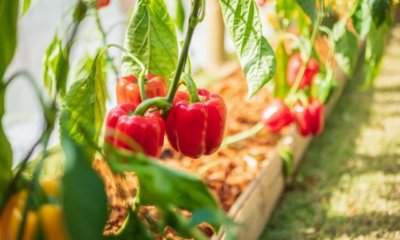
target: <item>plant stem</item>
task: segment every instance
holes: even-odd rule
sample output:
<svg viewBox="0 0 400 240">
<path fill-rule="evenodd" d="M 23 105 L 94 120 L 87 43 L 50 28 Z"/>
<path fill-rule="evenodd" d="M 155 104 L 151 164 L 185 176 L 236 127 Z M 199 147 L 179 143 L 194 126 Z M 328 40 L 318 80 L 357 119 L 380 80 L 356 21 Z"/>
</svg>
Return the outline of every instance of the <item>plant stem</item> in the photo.
<svg viewBox="0 0 400 240">
<path fill-rule="evenodd" d="M 240 133 L 236 135 L 231 136 L 225 139 L 222 144 L 222 147 L 226 147 L 231 144 L 238 142 L 251 137 L 255 135 L 261 131 L 263 128 L 264 130 L 264 124 L 262 123 L 258 123 L 255 125 L 250 129 L 246 131 Z"/>
<path fill-rule="evenodd" d="M 323 14 L 322 10 L 320 10 L 318 14 L 316 23 L 315 23 L 310 41 L 310 49 L 307 49 L 307 52 L 306 59 L 304 59 L 303 63 L 297 75 L 294 83 L 288 94 L 287 99 L 289 99 L 295 94 L 298 89 L 300 84 L 303 77 L 312 53 L 312 49 L 315 43 L 319 30 L 319 28 L 322 22 Z"/>
<path fill-rule="evenodd" d="M 136 109 L 134 113 L 135 115 L 144 116 L 148 109 L 154 106 L 155 106 L 159 109 L 164 110 L 168 110 L 171 106 L 172 104 L 168 102 L 165 98 L 161 97 L 156 97 L 147 100 L 141 103 Z"/>
<path fill-rule="evenodd" d="M 124 48 L 118 45 L 114 44 L 109 44 L 105 46 L 107 47 L 102 48 L 104 49 L 102 50 L 107 49 L 113 47 L 118 49 L 122 52 L 128 57 L 132 59 L 139 67 L 143 73 L 144 74 L 145 74 L 147 69 L 146 68 L 142 62 L 135 56 L 127 50 Z"/>
<path fill-rule="evenodd" d="M 99 15 L 99 12 L 96 8 L 94 11 L 96 24 L 101 36 L 101 39 L 104 46 L 108 45 L 107 44 L 107 36 L 105 32 Z M 108 63 L 109 61 L 111 65 L 111 67 L 116 77 L 120 76 L 116 66 L 112 60 L 112 59 L 108 51 L 106 53 Z"/>
<path fill-rule="evenodd" d="M 189 93 L 190 103 L 200 102 L 200 98 L 199 98 L 197 86 L 195 84 L 191 76 L 187 74 L 184 74 L 183 78 L 185 82 L 186 88 L 187 88 Z"/>
<path fill-rule="evenodd" d="M 183 47 L 181 52 L 173 81 L 171 85 L 168 93 L 167 100 L 170 103 L 172 103 L 179 85 L 179 81 L 187 61 L 190 46 L 194 31 L 196 27 L 199 22 L 199 15 L 200 11 L 204 11 L 204 9 L 201 9 L 202 5 L 202 0 L 194 0 L 194 2 L 192 6 L 192 10 L 190 15 L 187 33 Z"/>
</svg>

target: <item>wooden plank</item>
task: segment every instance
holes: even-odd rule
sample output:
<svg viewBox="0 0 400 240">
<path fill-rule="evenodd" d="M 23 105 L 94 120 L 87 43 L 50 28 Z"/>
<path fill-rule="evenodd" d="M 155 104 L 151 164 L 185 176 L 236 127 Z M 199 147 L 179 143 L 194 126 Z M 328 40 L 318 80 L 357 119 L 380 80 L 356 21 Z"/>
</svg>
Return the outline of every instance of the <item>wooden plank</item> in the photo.
<svg viewBox="0 0 400 240">
<path fill-rule="evenodd" d="M 233 205 L 228 214 L 234 221 L 240 225 L 234 232 L 236 239 L 257 240 L 261 234 L 273 211 L 284 189 L 285 183 L 282 168 L 282 162 L 277 149 L 275 149 L 269 162 L 260 172 L 256 178 L 245 191 L 241 195 Z M 311 137 L 304 138 L 298 134 L 295 126 L 292 127 L 288 134 L 282 138 L 282 141 L 289 146 L 293 153 L 295 168 L 297 167 L 304 153 L 312 139 Z M 325 109 L 325 118 L 327 118 L 332 111 L 343 90 L 346 80 L 345 74 L 338 69 L 334 72 L 339 86 Z M 213 239 L 224 239 L 224 233 L 220 232 L 218 236 L 214 236 Z"/>
</svg>

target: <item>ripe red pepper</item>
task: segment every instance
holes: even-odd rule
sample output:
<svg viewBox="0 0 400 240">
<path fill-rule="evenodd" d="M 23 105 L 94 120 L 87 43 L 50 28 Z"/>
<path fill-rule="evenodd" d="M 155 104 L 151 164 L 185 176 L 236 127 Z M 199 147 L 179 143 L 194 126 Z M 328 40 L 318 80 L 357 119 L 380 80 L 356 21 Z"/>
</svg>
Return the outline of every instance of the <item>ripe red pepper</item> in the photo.
<svg viewBox="0 0 400 240">
<path fill-rule="evenodd" d="M 311 57 L 307 65 L 303 76 L 301 80 L 299 85 L 299 89 L 303 89 L 309 87 L 311 84 L 315 75 L 319 73 L 319 65 L 316 59 L 312 58 Z M 296 80 L 298 74 L 303 64 L 303 61 L 300 54 L 296 54 L 292 56 L 291 56 L 288 63 L 287 76 L 287 81 L 290 86 L 293 86 Z"/>
<path fill-rule="evenodd" d="M 189 97 L 187 93 L 179 92 L 171 109 L 166 122 L 166 130 L 169 142 L 175 150 L 188 157 L 197 158 L 203 155 L 209 155 L 217 151 L 221 144 L 223 139 L 227 113 L 225 104 L 222 98 L 215 94 L 210 94 L 207 90 L 199 89 L 198 93 L 201 100 L 200 102 L 189 103 Z"/>
<path fill-rule="evenodd" d="M 324 105 L 319 101 L 315 99 L 312 99 L 309 104 L 309 110 L 311 117 L 311 131 L 313 135 L 318 135 L 322 133 L 324 128 Z"/>
<path fill-rule="evenodd" d="M 155 157 L 160 157 L 164 141 L 165 127 L 164 121 L 158 112 L 152 112 L 148 113 L 144 116 L 131 115 L 137 106 L 131 103 L 123 103 L 110 111 L 106 120 L 106 131 L 105 142 L 118 148 L 128 150 L 132 152 L 142 151 L 148 155 Z"/>
<path fill-rule="evenodd" d="M 116 90 L 117 94 L 117 100 L 118 104 L 128 102 L 133 103 L 136 107 L 142 102 L 139 89 L 138 80 L 134 75 L 130 75 L 122 78 L 118 81 Z M 145 90 L 147 98 L 162 97 L 167 96 L 167 87 L 164 79 L 160 77 L 150 74 L 147 75 L 147 80 L 145 80 Z"/>
<path fill-rule="evenodd" d="M 97 9 L 100 9 L 109 5 L 110 1 L 111 0 L 97 0 Z"/>
<path fill-rule="evenodd" d="M 297 102 L 293 108 L 293 115 L 295 119 L 298 131 L 302 136 L 307 136 L 311 134 L 312 132 L 312 117 L 308 107 L 304 106 L 302 102 Z"/>
<path fill-rule="evenodd" d="M 267 107 L 264 111 L 262 116 L 263 122 L 269 132 L 274 133 L 280 132 L 282 129 L 292 123 L 294 119 L 290 110 L 281 99 L 276 99 L 269 105 Z"/>
</svg>

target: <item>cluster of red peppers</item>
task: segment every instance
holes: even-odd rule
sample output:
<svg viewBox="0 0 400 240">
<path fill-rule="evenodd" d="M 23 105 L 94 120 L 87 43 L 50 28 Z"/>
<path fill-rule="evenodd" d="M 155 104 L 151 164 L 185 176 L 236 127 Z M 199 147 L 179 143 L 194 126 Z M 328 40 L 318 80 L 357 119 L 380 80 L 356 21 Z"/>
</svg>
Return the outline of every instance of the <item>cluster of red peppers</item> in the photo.
<svg viewBox="0 0 400 240">
<path fill-rule="evenodd" d="M 317 99 L 311 99 L 307 101 L 303 101 L 299 100 L 290 106 L 291 108 L 283 101 L 279 99 L 275 99 L 265 110 L 262 117 L 266 128 L 269 132 L 276 133 L 280 132 L 285 127 L 295 122 L 299 133 L 303 136 L 318 135 L 324 130 L 324 106 L 322 102 Z M 319 72 L 319 66 L 317 60 L 312 57 L 308 62 L 303 75 L 298 85 L 298 89 L 305 89 L 310 87 L 314 78 Z M 295 54 L 289 59 L 287 73 L 287 82 L 290 87 L 294 85 L 298 74 L 303 64 L 303 61 L 300 54 Z"/>
<path fill-rule="evenodd" d="M 119 80 L 117 86 L 117 94 L 118 106 L 110 111 L 106 120 L 106 127 L 105 142 L 117 148 L 133 152 L 142 152 L 150 156 L 157 157 L 161 155 L 164 143 L 164 138 L 165 132 L 173 149 L 188 157 L 197 158 L 203 155 L 209 155 L 217 151 L 222 142 L 224 133 L 226 118 L 226 107 L 222 98 L 215 94 L 210 94 L 207 90 L 201 89 L 197 91 L 196 97 L 191 97 L 189 93 L 180 91 L 177 92 L 171 107 L 167 111 L 169 112 L 164 119 L 159 109 L 155 108 L 150 108 L 142 115 L 135 112 L 142 101 L 141 95 L 139 89 L 137 78 L 133 76 L 126 76 Z M 160 97 L 165 97 L 167 94 L 167 87 L 164 79 L 150 74 L 147 76 L 144 84 L 146 96 L 150 99 Z"/>
</svg>

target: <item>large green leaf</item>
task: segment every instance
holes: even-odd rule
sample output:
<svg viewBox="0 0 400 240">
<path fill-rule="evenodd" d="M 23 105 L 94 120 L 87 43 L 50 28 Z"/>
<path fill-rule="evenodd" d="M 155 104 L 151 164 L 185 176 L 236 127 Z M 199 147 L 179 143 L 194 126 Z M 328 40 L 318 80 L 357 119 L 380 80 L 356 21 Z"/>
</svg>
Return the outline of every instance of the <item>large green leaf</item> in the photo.
<svg viewBox="0 0 400 240">
<path fill-rule="evenodd" d="M 254 0 L 220 0 L 222 10 L 226 25 L 234 44 L 248 83 L 248 96 L 251 97 L 255 95 L 262 87 L 274 77 L 276 70 L 276 63 L 273 51 L 269 43 L 262 35 L 262 28 L 257 7 Z"/>
<path fill-rule="evenodd" d="M 177 64 L 178 54 L 178 47 L 176 33 L 174 25 L 168 13 L 167 9 L 163 0 L 139 0 L 135 11 L 129 24 L 127 34 L 125 38 L 125 48 L 127 49 L 134 55 L 147 67 L 149 72 L 163 77 L 168 79 L 173 73 Z M 137 74 L 141 71 L 139 67 L 130 57 L 124 57 L 123 59 L 122 70 L 124 74 Z"/>
<path fill-rule="evenodd" d="M 313 23 L 316 19 L 316 0 L 296 0 L 297 2 L 305 13 L 309 16 Z"/>
<path fill-rule="evenodd" d="M 354 33 L 347 29 L 346 25 L 347 17 L 334 25 L 333 30 L 333 34 L 335 45 L 335 57 L 337 62 L 343 71 L 348 75 L 352 74 L 355 67 L 358 56 L 358 40 Z"/>
<path fill-rule="evenodd" d="M 5 112 L 5 96 L 6 86 L 3 82 L 3 78 L 6 70 L 12 59 L 16 48 L 17 38 L 17 25 L 19 1 L 8 0 L 0 1 L 0 45 L 1 49 L 0 58 L 0 191 L 2 192 L 11 176 L 12 161 L 13 159 L 11 146 L 4 132 L 2 122 Z"/>
<path fill-rule="evenodd" d="M 105 78 L 103 51 L 101 51 L 96 57 L 92 64 L 91 72 L 85 78 L 74 83 L 68 92 L 65 97 L 63 112 L 68 112 L 70 115 L 71 121 L 66 122 L 60 119 L 60 124 L 64 127 L 60 130 L 64 131 L 68 131 L 75 141 L 79 143 L 84 143 L 88 137 L 92 141 L 97 142 L 99 137 L 106 112 L 105 104 L 107 99 L 107 94 Z M 90 134 L 90 136 L 86 136 L 85 134 Z"/>
<path fill-rule="evenodd" d="M 85 146 L 78 143 L 69 136 L 64 128 L 62 138 L 62 144 L 63 150 L 66 156 L 65 172 L 62 181 L 62 202 L 68 233 L 72 239 L 103 239 L 103 229 L 107 220 L 107 199 L 104 185 L 101 179 L 94 171 L 91 167 L 90 163 L 93 156 L 86 154 Z M 64 113 L 61 117 L 64 121 L 74 121 L 68 115 L 68 113 Z"/>
</svg>

